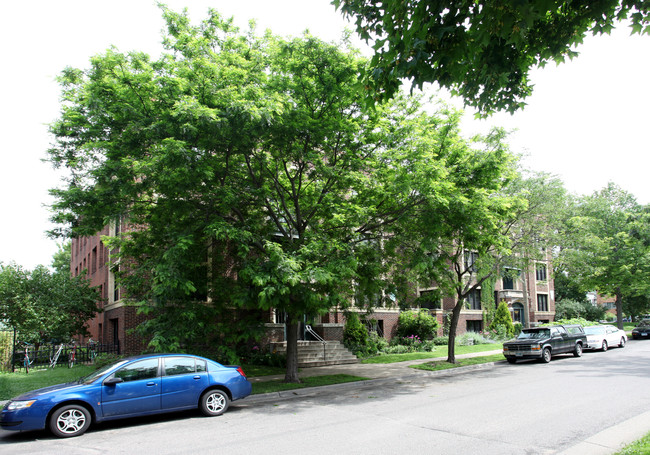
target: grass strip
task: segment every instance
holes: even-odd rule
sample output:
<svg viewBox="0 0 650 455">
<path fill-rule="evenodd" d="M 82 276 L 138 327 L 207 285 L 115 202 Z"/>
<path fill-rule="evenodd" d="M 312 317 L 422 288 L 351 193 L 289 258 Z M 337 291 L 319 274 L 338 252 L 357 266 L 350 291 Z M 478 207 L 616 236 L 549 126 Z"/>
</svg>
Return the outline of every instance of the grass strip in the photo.
<svg viewBox="0 0 650 455">
<path fill-rule="evenodd" d="M 266 376 L 277 375 L 284 375 L 286 372 L 286 368 L 280 367 L 276 367 L 263 365 L 243 364 L 242 363 L 242 367 L 247 377 L 251 378 L 254 377 Z"/>
<path fill-rule="evenodd" d="M 367 364 L 386 364 L 406 361 L 440 357 L 447 357 L 447 346 L 440 346 L 432 352 L 416 352 L 400 354 L 385 354 L 372 357 L 363 360 L 362 363 Z M 487 344 L 467 346 L 456 346 L 455 351 L 455 355 L 498 350 L 502 350 L 503 346 L 500 342 L 493 344 Z"/>
<path fill-rule="evenodd" d="M 343 374 L 336 374 L 334 375 L 326 375 L 301 378 L 302 383 L 287 383 L 277 380 L 252 383 L 252 394 L 259 394 L 277 392 L 312 387 L 314 387 L 367 380 L 369 378 Z"/>
<path fill-rule="evenodd" d="M 502 354 L 494 354 L 490 355 L 459 359 L 456 359 L 456 363 L 453 364 L 445 361 L 437 361 L 416 365 L 409 366 L 412 368 L 430 371 L 434 371 L 443 370 L 465 366 L 479 364 L 501 361 L 506 360 Z"/>
<path fill-rule="evenodd" d="M 650 454 L 650 432 L 640 439 L 626 446 L 621 450 L 614 455 L 646 455 Z"/>
</svg>

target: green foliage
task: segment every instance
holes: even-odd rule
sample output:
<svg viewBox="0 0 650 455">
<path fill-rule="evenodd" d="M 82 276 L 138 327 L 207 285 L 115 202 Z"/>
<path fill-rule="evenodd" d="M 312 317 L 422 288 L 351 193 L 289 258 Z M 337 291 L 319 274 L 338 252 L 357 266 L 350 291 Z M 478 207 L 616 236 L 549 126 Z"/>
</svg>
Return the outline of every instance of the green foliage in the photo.
<svg viewBox="0 0 650 455">
<path fill-rule="evenodd" d="M 650 248 L 650 232 L 647 227 L 650 219 L 650 210 L 638 204 L 634 197 L 612 183 L 591 195 L 582 197 L 575 201 L 565 223 L 566 241 L 560 258 L 567 273 L 580 278 L 583 288 L 596 290 L 602 295 L 616 297 L 617 314 L 622 317 L 624 301 L 633 302 L 637 299 L 646 299 L 650 292 L 650 283 L 645 278 L 650 272 L 650 264 L 648 260 Z M 634 312 L 634 308 L 628 308 L 630 313 Z"/>
<path fill-rule="evenodd" d="M 42 342 L 57 341 L 67 341 L 76 334 L 87 334 L 86 322 L 102 310 L 97 306 L 100 299 L 97 288 L 92 288 L 84 276 L 71 277 L 68 268 L 63 271 L 53 272 L 41 265 L 30 271 L 15 264 L 5 265 L 0 263 L 0 320 L 8 326 L 17 330 L 19 340 L 37 345 Z"/>
<path fill-rule="evenodd" d="M 556 319 L 562 319 L 583 318 L 590 321 L 599 321 L 605 317 L 605 310 L 601 307 L 592 304 L 588 302 L 578 302 L 570 300 L 565 300 L 556 302 Z"/>
<path fill-rule="evenodd" d="M 345 322 L 345 326 L 343 329 L 343 343 L 347 347 L 354 347 L 358 349 L 360 347 L 365 347 L 368 342 L 368 330 L 365 325 L 362 324 L 358 314 L 353 312 L 346 314 Z"/>
<path fill-rule="evenodd" d="M 0 372 L 5 371 L 9 371 L 11 368 L 11 357 L 13 346 L 13 333 L 8 331 L 4 331 L 0 330 Z"/>
<path fill-rule="evenodd" d="M 275 352 L 271 352 L 270 350 L 261 348 L 255 344 L 252 348 L 246 348 L 245 352 L 239 352 L 240 361 L 243 363 L 259 366 L 265 366 L 282 368 L 286 368 L 286 355 Z"/>
<path fill-rule="evenodd" d="M 598 322 L 594 321 L 589 321 L 583 318 L 577 317 L 579 318 L 561 319 L 557 319 L 553 322 L 542 324 L 539 326 L 550 326 L 558 324 L 561 325 L 580 325 L 584 327 L 587 326 L 598 325 Z"/>
<path fill-rule="evenodd" d="M 507 338 L 513 337 L 514 333 L 514 327 L 511 315 L 506 302 L 502 300 L 498 305 L 495 314 L 494 318 L 488 329 L 499 331 L 504 331 Z M 499 333 L 499 337 L 503 334 Z"/>
<path fill-rule="evenodd" d="M 335 0 L 334 5 L 355 22 L 357 32 L 362 39 L 373 42 L 375 53 L 365 81 L 372 89 L 368 95 L 372 99 L 391 96 L 398 90 L 402 79 L 410 79 L 414 86 L 421 86 L 426 82 L 439 84 L 464 98 L 466 104 L 474 106 L 486 114 L 503 109 L 512 112 L 523 107 L 525 98 L 533 92 L 528 72 L 535 67 L 542 67 L 552 61 L 559 63 L 579 55 L 574 49 L 589 34 L 610 33 L 616 22 L 629 20 L 633 33 L 650 33 L 650 15 L 643 0 L 607 0 L 592 4 L 587 8 L 580 2 L 561 1 L 551 2 L 518 2 L 496 3 L 485 0 L 473 1 L 438 2 L 431 0 L 387 0 L 380 2 L 361 0 Z"/>
<path fill-rule="evenodd" d="M 397 330 L 396 335 L 404 339 L 410 337 L 417 337 L 420 341 L 429 340 L 433 338 L 437 335 L 438 323 L 435 317 L 425 310 L 421 310 L 419 311 L 404 311 L 399 314 Z"/>
<path fill-rule="evenodd" d="M 442 336 L 444 337 L 436 337 L 432 340 L 434 345 L 440 346 L 443 345 L 447 345 L 449 341 L 448 337 Z"/>
<path fill-rule="evenodd" d="M 56 140 L 48 156 L 55 167 L 65 167 L 70 175 L 69 187 L 53 190 L 55 231 L 59 235 L 92 235 L 110 220 L 123 220 L 130 228 L 107 242 L 121 266 L 115 270 L 129 300 L 138 303 L 151 319 L 140 329 L 150 337 L 152 350 L 189 349 L 206 329 L 194 326 L 192 302 L 208 300 L 215 308 L 274 309 L 285 312 L 293 325 L 303 315 L 315 316 L 335 307 L 344 310 L 352 303 L 367 308 L 384 303 L 381 298 L 396 296 L 396 285 L 390 281 L 399 245 L 379 240 L 393 233 L 391 226 L 429 198 L 437 198 L 445 208 L 446 180 L 461 160 L 468 167 L 474 161 L 464 158 L 464 144 L 454 146 L 460 114 L 442 111 L 426 115 L 415 99 L 401 98 L 371 109 L 361 103 L 359 76 L 368 63 L 355 50 L 321 41 L 309 35 L 285 40 L 269 33 L 258 37 L 253 30 L 242 32 L 213 10 L 199 26 L 192 25 L 187 16 L 162 8 L 167 27 L 164 53 L 157 61 L 138 51 L 124 55 L 113 48 L 93 58 L 89 69 L 67 68 L 60 78 L 64 103 L 60 118 L 50 126 Z M 453 147 L 449 165 L 435 157 Z M 297 378 L 294 361 L 287 362 L 292 378 Z M 201 319 L 210 312 L 196 308 Z"/>
<path fill-rule="evenodd" d="M 554 284 L 556 300 L 556 307 L 558 302 L 568 301 L 579 302 L 587 302 L 587 292 L 591 289 L 587 289 L 582 283 L 579 275 L 567 273 L 563 270 L 563 267 L 557 266 L 554 271 Z"/>
</svg>

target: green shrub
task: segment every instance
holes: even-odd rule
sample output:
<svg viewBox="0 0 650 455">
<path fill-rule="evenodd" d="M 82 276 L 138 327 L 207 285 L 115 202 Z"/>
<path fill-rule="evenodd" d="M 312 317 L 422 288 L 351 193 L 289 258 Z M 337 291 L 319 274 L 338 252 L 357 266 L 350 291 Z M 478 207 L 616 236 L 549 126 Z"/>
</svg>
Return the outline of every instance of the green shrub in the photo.
<svg viewBox="0 0 650 455">
<path fill-rule="evenodd" d="M 349 313 L 346 317 L 346 321 L 343 334 L 343 341 L 346 346 L 351 345 L 366 345 L 369 335 L 367 328 L 362 324 L 357 314 L 355 313 Z"/>
<path fill-rule="evenodd" d="M 589 321 L 583 318 L 574 318 L 570 319 L 559 319 L 553 322 L 548 323 L 544 324 L 541 324 L 541 326 L 549 326 L 558 324 L 563 325 L 576 325 L 589 326 L 596 325 L 599 323 Z"/>
<path fill-rule="evenodd" d="M 599 306 L 595 306 L 588 302 L 581 302 L 568 299 L 556 302 L 556 320 L 569 320 L 579 318 L 585 319 L 591 321 L 597 321 L 606 317 L 605 309 Z"/>
<path fill-rule="evenodd" d="M 432 340 L 433 344 L 437 346 L 448 345 L 448 341 L 449 341 L 448 337 L 444 336 L 446 337 L 437 337 Z"/>
<path fill-rule="evenodd" d="M 503 333 L 506 338 L 511 338 L 514 334 L 514 327 L 511 315 L 506 302 L 505 301 L 501 301 L 498 306 L 495 313 L 494 318 L 489 326 L 489 330 L 496 330 L 500 337 Z"/>
<path fill-rule="evenodd" d="M 347 316 L 343 336 L 343 343 L 352 353 L 359 357 L 367 357 L 377 354 L 388 346 L 388 342 L 384 338 L 379 336 L 375 331 L 369 332 L 365 325 L 362 323 L 356 313 L 351 313 Z"/>
<path fill-rule="evenodd" d="M 240 363 L 245 363 L 253 365 L 275 367 L 282 368 L 286 368 L 286 354 L 274 352 L 266 349 L 262 349 L 255 345 L 244 353 L 240 353 Z"/>
<path fill-rule="evenodd" d="M 405 311 L 400 313 L 398 321 L 397 334 L 398 337 L 404 338 L 412 336 L 417 336 L 421 341 L 433 339 L 436 336 L 438 328 L 438 323 L 435 317 L 431 316 L 428 311 L 424 310 L 418 311 Z"/>
<path fill-rule="evenodd" d="M 476 332 L 467 332 L 461 335 L 456 338 L 456 344 L 463 346 L 467 346 L 485 344 L 490 344 L 495 343 L 495 341 L 485 337 L 483 334 Z"/>
</svg>

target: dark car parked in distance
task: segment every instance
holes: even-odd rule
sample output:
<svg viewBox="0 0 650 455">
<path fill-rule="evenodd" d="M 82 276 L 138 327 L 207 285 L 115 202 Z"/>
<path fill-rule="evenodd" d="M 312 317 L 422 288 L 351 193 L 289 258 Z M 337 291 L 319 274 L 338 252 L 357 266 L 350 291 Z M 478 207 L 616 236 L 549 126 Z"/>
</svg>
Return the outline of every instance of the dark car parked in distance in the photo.
<svg viewBox="0 0 650 455">
<path fill-rule="evenodd" d="M 252 387 L 239 366 L 224 366 L 214 361 L 200 357 L 181 354 L 159 354 L 133 357 L 121 360 L 105 367 L 75 382 L 48 387 L 25 393 L 9 401 L 2 410 L 0 417 L 0 426 L 7 430 L 37 430 L 47 428 L 57 437 L 71 437 L 83 434 L 93 422 L 199 408 L 205 416 L 219 416 L 228 409 L 230 402 L 249 396 Z"/>
<path fill-rule="evenodd" d="M 577 357 L 581 356 L 584 346 L 586 345 L 587 339 L 582 326 L 578 325 L 556 325 L 552 326 L 523 329 L 516 339 L 503 343 L 503 353 L 507 361 L 514 364 L 519 360 L 528 359 L 539 359 L 546 363 L 550 362 L 552 357 L 557 354 L 570 353 Z"/>
<path fill-rule="evenodd" d="M 632 335 L 633 339 L 641 339 L 650 338 L 650 319 L 643 319 L 632 331 Z"/>
</svg>

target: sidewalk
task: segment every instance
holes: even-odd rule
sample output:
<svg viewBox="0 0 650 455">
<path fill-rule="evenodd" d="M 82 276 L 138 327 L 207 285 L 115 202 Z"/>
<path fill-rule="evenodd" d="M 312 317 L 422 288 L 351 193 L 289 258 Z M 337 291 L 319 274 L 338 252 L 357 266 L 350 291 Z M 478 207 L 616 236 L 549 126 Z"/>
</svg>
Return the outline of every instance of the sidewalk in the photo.
<svg viewBox="0 0 650 455">
<path fill-rule="evenodd" d="M 410 366 L 434 361 L 446 360 L 447 356 L 386 364 L 360 364 L 362 363 L 315 367 L 301 368 L 299 375 L 301 377 L 307 377 L 338 374 L 345 374 L 375 379 L 395 378 L 407 376 L 420 376 L 432 373 L 427 371 L 410 368 Z M 280 375 L 266 376 L 248 378 L 250 382 L 261 382 L 273 380 L 284 380 L 284 374 Z M 488 351 L 466 354 L 456 356 L 456 358 L 466 358 L 483 356 L 502 353 L 501 350 Z M 454 371 L 458 370 L 465 371 L 470 367 L 459 367 L 444 371 Z M 493 363 L 483 365 L 495 365 Z"/>
</svg>

